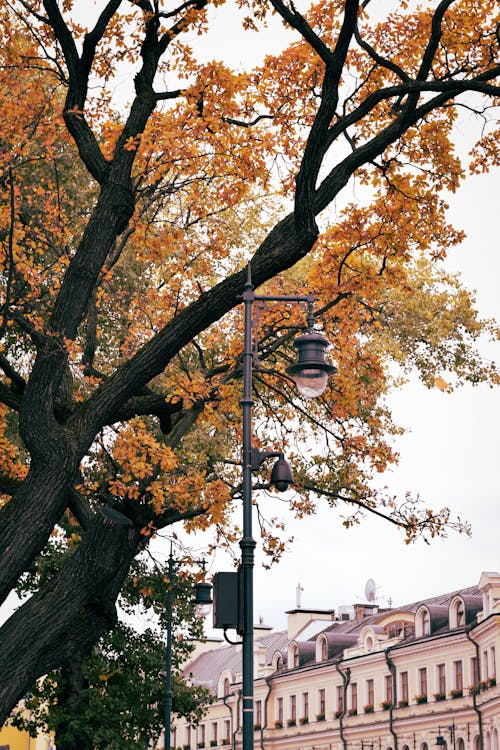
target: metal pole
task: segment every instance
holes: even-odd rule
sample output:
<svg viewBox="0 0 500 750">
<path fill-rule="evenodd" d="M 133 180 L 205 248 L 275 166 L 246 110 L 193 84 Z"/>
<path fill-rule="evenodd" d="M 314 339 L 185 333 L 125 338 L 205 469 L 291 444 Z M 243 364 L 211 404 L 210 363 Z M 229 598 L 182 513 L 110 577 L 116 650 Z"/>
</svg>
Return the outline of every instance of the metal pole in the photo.
<svg viewBox="0 0 500 750">
<path fill-rule="evenodd" d="M 240 543 L 241 551 L 241 571 L 243 583 L 243 613 L 242 658 L 243 683 L 242 708 L 243 717 L 242 730 L 243 750 L 253 750 L 254 733 L 253 702 L 253 574 L 255 541 L 252 537 L 252 479 L 251 475 L 252 423 L 252 310 L 255 297 L 251 277 L 251 267 L 248 263 L 247 278 L 243 295 L 244 309 L 243 391 L 242 406 L 242 479 L 243 501 L 243 537 Z"/>
<path fill-rule="evenodd" d="M 171 734 L 172 691 L 172 615 L 173 593 L 174 569 L 174 559 L 172 555 L 172 544 L 168 561 L 168 565 L 169 587 L 167 593 L 166 610 L 167 622 L 166 655 L 165 701 L 164 733 L 165 731 L 164 750 L 170 750 Z"/>
</svg>

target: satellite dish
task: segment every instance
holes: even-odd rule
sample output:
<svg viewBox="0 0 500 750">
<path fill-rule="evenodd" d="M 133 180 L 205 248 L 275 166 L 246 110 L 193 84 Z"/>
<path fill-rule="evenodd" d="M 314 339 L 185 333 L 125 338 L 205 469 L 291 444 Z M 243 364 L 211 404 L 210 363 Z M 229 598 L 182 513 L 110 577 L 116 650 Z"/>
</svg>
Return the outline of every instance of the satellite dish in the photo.
<svg viewBox="0 0 500 750">
<path fill-rule="evenodd" d="M 368 602 L 374 602 L 376 594 L 376 585 L 374 580 L 370 578 L 366 583 L 365 588 L 365 595 Z"/>
</svg>

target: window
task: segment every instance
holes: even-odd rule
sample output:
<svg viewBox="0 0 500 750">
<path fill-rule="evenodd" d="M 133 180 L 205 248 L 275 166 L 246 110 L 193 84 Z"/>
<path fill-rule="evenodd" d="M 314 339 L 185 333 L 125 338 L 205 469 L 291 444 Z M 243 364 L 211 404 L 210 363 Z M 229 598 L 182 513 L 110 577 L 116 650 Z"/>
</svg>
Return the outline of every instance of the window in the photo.
<svg viewBox="0 0 500 750">
<path fill-rule="evenodd" d="M 203 748 L 205 747 L 206 737 L 206 729 L 205 724 L 201 724 L 198 728 L 198 747 Z"/>
<path fill-rule="evenodd" d="M 302 717 L 306 719 L 310 718 L 309 717 L 309 693 L 305 691 L 302 695 Z"/>
<path fill-rule="evenodd" d="M 231 731 L 230 726 L 230 719 L 225 719 L 223 723 L 223 737 L 222 741 L 224 745 L 226 745 L 230 744 L 230 735 Z"/>
<path fill-rule="evenodd" d="M 457 627 L 461 627 L 461 626 L 465 625 L 465 613 L 463 601 L 460 599 L 457 603 L 456 611 L 456 615 Z"/>
<path fill-rule="evenodd" d="M 218 723 L 216 722 L 212 722 L 211 725 L 211 731 L 210 744 L 212 747 L 217 746 L 218 742 Z"/>
<path fill-rule="evenodd" d="M 171 747 L 171 748 L 175 748 L 177 744 L 177 731 L 175 727 L 170 733 Z"/>
<path fill-rule="evenodd" d="M 441 694 L 446 694 L 446 673 L 445 664 L 438 664 L 437 667 L 437 692 Z"/>
<path fill-rule="evenodd" d="M 190 747 L 191 745 L 191 726 L 187 725 L 185 728 L 185 744 L 184 742 L 185 747 Z"/>
<path fill-rule="evenodd" d="M 324 636 L 321 641 L 321 660 L 327 660 L 328 656 L 328 645 L 327 640 Z"/>
<path fill-rule="evenodd" d="M 471 658 L 470 663 L 470 667 L 471 681 L 473 686 L 477 686 L 480 680 L 479 677 L 479 669 L 478 660 L 475 656 Z"/>
<path fill-rule="evenodd" d="M 289 699 L 289 717 L 292 721 L 296 721 L 297 717 L 296 707 L 297 705 L 296 695 L 291 695 Z"/>
<path fill-rule="evenodd" d="M 485 651 L 483 651 L 483 671 L 482 675 L 483 677 L 483 681 L 487 679 L 489 675 L 488 658 L 488 653 L 485 649 Z"/>
<path fill-rule="evenodd" d="M 299 652 L 297 644 L 292 644 L 290 651 L 291 658 L 290 661 L 290 668 L 295 668 L 299 666 Z"/>
<path fill-rule="evenodd" d="M 398 620 L 390 623 L 386 626 L 385 630 L 388 637 L 392 638 L 397 637 L 401 637 L 405 638 L 414 634 L 414 628 L 412 624 L 402 620 Z"/>
<path fill-rule="evenodd" d="M 350 696 L 351 700 L 350 709 L 353 713 L 357 712 L 358 707 L 357 702 L 357 684 L 352 682 L 350 692 Z"/>
<path fill-rule="evenodd" d="M 394 699 L 393 694 L 393 680 L 392 675 L 386 675 L 384 680 L 385 686 L 385 702 L 392 703 Z"/>
<path fill-rule="evenodd" d="M 318 713 L 324 715 L 325 715 L 326 711 L 326 692 L 324 688 L 318 690 Z"/>
<path fill-rule="evenodd" d="M 418 687 L 419 695 L 423 697 L 427 697 L 427 667 L 422 667 L 424 668 L 419 668 L 418 673 Z"/>
<path fill-rule="evenodd" d="M 401 672 L 400 677 L 401 700 L 408 702 L 408 673 L 407 671 Z"/>
<path fill-rule="evenodd" d="M 366 701 L 367 705 L 369 705 L 373 706 L 374 704 L 374 680 L 369 678 L 366 682 Z"/>
<path fill-rule="evenodd" d="M 223 696 L 227 696 L 229 695 L 230 687 L 230 683 L 229 678 L 225 677 L 223 681 L 222 690 L 222 694 Z"/>
<path fill-rule="evenodd" d="M 342 685 L 338 685 L 336 689 L 336 700 L 337 712 L 339 713 L 343 713 L 344 711 L 344 689 Z"/>
<path fill-rule="evenodd" d="M 454 662 L 454 686 L 456 690 L 463 690 L 463 667 L 462 662 L 463 661 L 459 660 Z"/>
<path fill-rule="evenodd" d="M 275 666 L 276 671 L 279 671 L 283 666 L 283 659 L 281 655 L 279 655 L 276 657 Z"/>
<path fill-rule="evenodd" d="M 424 609 L 422 615 L 422 633 L 424 636 L 430 634 L 430 618 L 428 610 Z"/>
<path fill-rule="evenodd" d="M 493 645 L 490 649 L 490 677 L 494 679 L 496 679 L 496 661 L 495 648 Z"/>
<path fill-rule="evenodd" d="M 254 702 L 256 703 L 255 704 L 254 723 L 260 727 L 262 726 L 262 700 L 258 700 Z"/>
<path fill-rule="evenodd" d="M 458 738 L 456 745 L 456 749 L 459 750 L 465 750 L 465 743 L 463 738 Z"/>
<path fill-rule="evenodd" d="M 275 712 L 275 720 L 278 722 L 283 723 L 283 699 L 284 698 L 280 697 L 276 699 Z"/>
</svg>

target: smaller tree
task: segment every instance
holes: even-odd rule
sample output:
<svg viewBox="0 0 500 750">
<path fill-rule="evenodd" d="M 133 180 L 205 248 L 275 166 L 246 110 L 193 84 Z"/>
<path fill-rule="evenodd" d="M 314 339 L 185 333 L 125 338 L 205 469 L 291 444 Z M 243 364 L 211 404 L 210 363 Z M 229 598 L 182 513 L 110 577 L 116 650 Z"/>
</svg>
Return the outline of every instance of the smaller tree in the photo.
<svg viewBox="0 0 500 750">
<path fill-rule="evenodd" d="M 173 585 L 175 590 L 172 625 L 175 636 L 172 652 L 172 674 L 173 712 L 188 719 L 194 727 L 204 715 L 204 707 L 212 700 L 209 691 L 202 687 L 189 685 L 179 670 L 193 649 L 193 639 L 202 636 L 202 624 L 195 616 L 192 595 L 195 575 L 179 570 L 175 582 L 169 581 L 166 569 L 153 560 L 138 559 L 134 564 L 120 600 L 121 618 L 112 631 L 104 635 L 88 655 L 76 654 L 70 661 L 35 684 L 24 701 L 27 712 L 13 715 L 12 724 L 35 735 L 40 731 L 53 732 L 58 750 L 148 750 L 158 739 L 164 724 L 165 686 L 165 639 L 166 615 L 165 606 L 168 587 Z M 51 544 L 51 550 L 38 559 L 35 568 L 26 575 L 18 592 L 31 592 L 54 572 L 67 552 L 67 543 L 60 539 Z"/>
</svg>

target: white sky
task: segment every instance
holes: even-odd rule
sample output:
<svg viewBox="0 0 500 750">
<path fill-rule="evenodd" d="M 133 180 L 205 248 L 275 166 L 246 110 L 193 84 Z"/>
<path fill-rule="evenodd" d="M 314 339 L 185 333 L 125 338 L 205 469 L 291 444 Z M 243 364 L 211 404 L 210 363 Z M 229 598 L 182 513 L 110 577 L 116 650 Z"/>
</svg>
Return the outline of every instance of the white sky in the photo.
<svg viewBox="0 0 500 750">
<path fill-rule="evenodd" d="M 368 577 L 376 581 L 378 602 L 385 607 L 390 597 L 394 606 L 477 583 L 483 570 L 500 570 L 498 530 L 500 518 L 499 447 L 500 391 L 486 386 L 463 388 L 451 395 L 435 389 L 430 391 L 415 380 L 393 395 L 390 400 L 395 422 L 412 430 L 396 443 L 401 461 L 381 483 L 402 494 L 406 491 L 418 492 L 431 507 L 450 506 L 455 514 L 472 523 L 473 533 L 471 538 L 453 533 L 445 540 L 434 540 L 430 546 L 420 541 L 408 547 L 395 527 L 375 517 L 367 518 L 360 527 L 345 530 L 338 515 L 323 504 L 314 517 L 288 523 L 288 531 L 296 537 L 280 564 L 267 571 L 258 563 L 262 558 L 257 547 L 254 595 L 255 620 L 261 615 L 267 624 L 279 627 L 286 625 L 285 610 L 295 607 L 295 590 L 299 580 L 303 590 L 302 608 L 332 608 L 364 600 L 364 589 Z M 447 268 L 461 272 L 466 287 L 477 290 L 478 308 L 482 316 L 500 319 L 500 262 L 498 251 L 499 175 L 495 174 L 470 178 L 456 195 L 449 197 L 451 223 L 466 230 L 467 240 L 447 259 Z M 279 27 L 272 28 L 258 46 L 245 45 L 236 29 L 234 17 L 228 8 L 212 12 L 217 27 L 215 32 L 223 42 L 224 59 L 236 67 L 260 56 L 269 43 L 274 44 L 281 35 Z M 481 353 L 500 364 L 500 344 L 485 345 Z M 223 53 L 206 39 L 207 60 Z M 470 139 L 469 124 L 466 117 L 461 127 L 464 144 Z M 214 570 L 228 569 L 221 555 L 215 562 Z"/>
<path fill-rule="evenodd" d="M 500 418 L 500 390 L 486 387 L 466 387 L 451 395 L 435 390 L 429 391 L 415 380 L 391 397 L 390 401 L 395 421 L 412 430 L 395 444 L 401 455 L 399 464 L 381 483 L 402 494 L 407 490 L 420 494 L 431 507 L 450 506 L 454 513 L 469 521 L 474 529 L 472 539 L 452 533 L 447 540 L 435 540 L 430 546 L 420 541 L 408 547 L 395 527 L 375 517 L 369 518 L 359 527 L 345 530 L 337 513 L 322 504 L 314 517 L 289 523 L 288 532 L 296 537 L 280 564 L 267 571 L 262 568 L 258 547 L 255 574 L 255 618 L 261 615 L 268 624 L 278 627 L 285 625 L 284 611 L 295 606 L 295 590 L 299 580 L 303 588 L 302 603 L 303 608 L 332 608 L 362 600 L 366 581 L 369 577 L 376 581 L 378 601 L 384 606 L 390 597 L 394 606 L 477 583 L 483 570 L 500 570 L 500 554 L 496 537 L 500 518 L 500 492 L 498 474 L 498 438 Z M 470 178 L 457 194 L 450 197 L 450 221 L 466 231 L 468 237 L 446 262 L 449 269 L 460 270 L 466 287 L 477 290 L 478 308 L 482 316 L 500 318 L 500 296 L 497 292 L 500 275 L 499 243 L 498 239 L 499 181 L 497 174 Z M 285 36 L 281 21 L 274 20 L 263 33 L 242 35 L 234 4 L 228 3 L 220 9 L 209 8 L 210 32 L 205 38 L 192 35 L 191 43 L 209 60 L 221 58 L 235 68 L 260 63 L 267 51 L 284 46 L 286 41 L 295 38 L 294 31 Z M 483 355 L 500 362 L 500 344 L 483 347 Z M 130 78 L 128 72 L 117 86 L 116 95 L 125 100 Z M 102 0 L 87 0 L 81 5 L 87 15 L 102 7 Z M 221 555 L 216 558 L 212 570 L 229 569 L 227 560 Z M 463 122 L 461 136 L 465 144 L 471 139 L 466 117 Z M 380 15 L 394 3 L 384 0 L 376 6 Z"/>
</svg>

